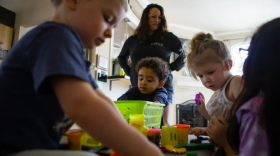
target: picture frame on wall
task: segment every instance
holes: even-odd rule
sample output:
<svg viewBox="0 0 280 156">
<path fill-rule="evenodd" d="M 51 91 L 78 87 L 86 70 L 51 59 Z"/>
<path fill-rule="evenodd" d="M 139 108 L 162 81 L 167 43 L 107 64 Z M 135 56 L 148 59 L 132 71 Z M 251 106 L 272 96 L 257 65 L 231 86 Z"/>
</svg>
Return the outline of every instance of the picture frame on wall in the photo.
<svg viewBox="0 0 280 156">
<path fill-rule="evenodd" d="M 107 58 L 102 56 L 98 54 L 96 56 L 96 67 L 100 69 L 107 70 L 108 66 L 108 59 Z"/>
</svg>

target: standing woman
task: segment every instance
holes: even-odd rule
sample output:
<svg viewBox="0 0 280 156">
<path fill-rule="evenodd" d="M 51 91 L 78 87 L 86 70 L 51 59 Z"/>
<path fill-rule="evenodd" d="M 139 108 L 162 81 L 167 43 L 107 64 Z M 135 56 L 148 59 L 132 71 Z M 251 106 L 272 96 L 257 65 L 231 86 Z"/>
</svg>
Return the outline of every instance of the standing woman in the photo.
<svg viewBox="0 0 280 156">
<path fill-rule="evenodd" d="M 155 4 L 149 4 L 144 10 L 139 25 L 135 31 L 134 35 L 130 36 L 126 41 L 118 57 L 119 63 L 126 73 L 130 78 L 132 86 L 137 86 L 138 80 L 138 75 L 135 69 L 137 62 L 143 58 L 148 57 L 158 57 L 169 63 L 172 52 L 176 52 L 179 56 L 174 62 L 169 64 L 170 69 L 170 73 L 168 78 L 164 86 L 168 93 L 168 97 L 169 105 L 166 106 L 164 110 L 163 117 L 165 125 L 169 125 L 169 114 L 170 104 L 172 104 L 173 94 L 173 77 L 171 72 L 175 70 L 178 71 L 184 66 L 185 62 L 185 54 L 183 49 L 182 44 L 178 37 L 171 32 L 167 32 L 167 24 L 164 13 L 163 7 L 159 5 Z M 131 59 L 131 66 L 129 66 L 128 61 L 129 55 Z"/>
</svg>

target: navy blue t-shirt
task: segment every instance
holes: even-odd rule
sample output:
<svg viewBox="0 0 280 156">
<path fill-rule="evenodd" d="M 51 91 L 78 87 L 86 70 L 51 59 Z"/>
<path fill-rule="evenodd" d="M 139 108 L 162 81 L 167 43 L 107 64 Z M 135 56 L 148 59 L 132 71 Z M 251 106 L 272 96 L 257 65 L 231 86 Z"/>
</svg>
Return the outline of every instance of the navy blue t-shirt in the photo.
<svg viewBox="0 0 280 156">
<path fill-rule="evenodd" d="M 62 75 L 75 77 L 91 83 L 94 89 L 98 87 L 90 72 L 90 62 L 86 61 L 83 50 L 83 45 L 77 33 L 72 29 L 66 25 L 53 22 L 45 22 L 29 32 L 19 41 L 11 49 L 3 60 L 0 66 L 0 156 L 30 149 L 54 149 L 58 148 L 60 139 L 65 131 L 71 127 L 73 123 L 64 113 L 53 90 L 48 78 L 54 76 Z"/>
<path fill-rule="evenodd" d="M 160 101 L 161 104 L 165 104 L 164 108 L 165 107 L 167 107 L 169 103 L 167 100 L 167 90 L 163 87 L 162 87 L 158 89 L 152 94 L 142 94 L 139 89 L 138 86 L 133 86 L 135 87 L 130 88 L 127 92 L 120 97 L 119 96 L 118 101 L 123 100 L 139 100 L 148 101 L 152 101 L 152 102 L 157 100 Z"/>
</svg>

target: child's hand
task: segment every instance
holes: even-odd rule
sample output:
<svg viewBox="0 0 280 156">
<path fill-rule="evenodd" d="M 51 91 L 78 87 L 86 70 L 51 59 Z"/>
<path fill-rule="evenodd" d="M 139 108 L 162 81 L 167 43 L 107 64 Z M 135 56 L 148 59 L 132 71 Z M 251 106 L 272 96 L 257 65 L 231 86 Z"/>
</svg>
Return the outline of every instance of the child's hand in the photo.
<svg viewBox="0 0 280 156">
<path fill-rule="evenodd" d="M 211 120 L 211 117 L 208 113 L 206 109 L 205 103 L 205 99 L 203 94 L 200 92 L 199 93 L 201 96 L 202 97 L 198 100 L 202 103 L 199 105 L 197 105 L 198 110 L 200 114 L 204 117 L 209 120 Z"/>
<path fill-rule="evenodd" d="M 215 142 L 216 146 L 223 148 L 224 146 L 224 145 L 228 144 L 227 138 L 228 124 L 227 120 L 223 117 L 212 117 L 212 118 L 207 129 L 207 133 L 210 137 L 211 138 L 211 142 Z"/>
<path fill-rule="evenodd" d="M 202 114 L 206 112 L 207 112 L 205 104 L 205 100 L 204 96 L 200 91 L 199 94 L 201 95 L 201 99 L 200 97 L 199 100 L 201 103 L 201 105 L 197 105 L 198 109 L 198 111 Z"/>
<path fill-rule="evenodd" d="M 162 103 L 158 100 L 155 100 L 154 103 Z"/>
<path fill-rule="evenodd" d="M 208 128 L 194 128 L 190 130 L 189 134 L 194 134 L 196 136 L 203 135 L 207 135 L 207 130 L 206 129 Z"/>
</svg>

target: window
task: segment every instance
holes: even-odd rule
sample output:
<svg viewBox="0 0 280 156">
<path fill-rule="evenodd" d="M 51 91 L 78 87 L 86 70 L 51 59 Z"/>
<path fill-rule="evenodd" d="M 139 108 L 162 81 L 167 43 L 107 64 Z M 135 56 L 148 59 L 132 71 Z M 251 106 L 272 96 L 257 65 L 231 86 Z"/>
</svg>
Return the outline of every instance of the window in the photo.
<svg viewBox="0 0 280 156">
<path fill-rule="evenodd" d="M 236 45 L 231 48 L 231 55 L 233 63 L 232 70 L 231 68 L 231 73 L 234 75 L 243 75 L 243 68 L 244 62 L 248 55 L 248 53 L 247 49 L 248 49 L 250 44 L 248 43 L 240 43 Z"/>
</svg>

